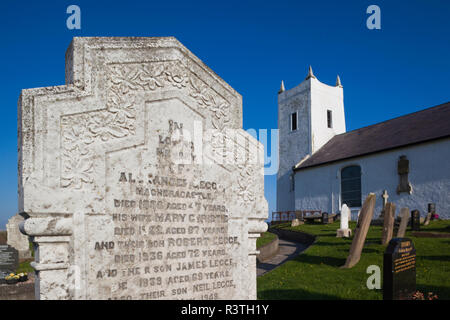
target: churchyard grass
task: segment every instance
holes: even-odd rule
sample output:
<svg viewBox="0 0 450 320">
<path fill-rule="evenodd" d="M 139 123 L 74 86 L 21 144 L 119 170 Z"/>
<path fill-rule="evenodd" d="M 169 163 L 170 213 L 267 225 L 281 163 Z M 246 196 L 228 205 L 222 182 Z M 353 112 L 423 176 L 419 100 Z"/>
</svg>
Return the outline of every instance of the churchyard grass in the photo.
<svg viewBox="0 0 450 320">
<path fill-rule="evenodd" d="M 376 265 L 380 267 L 380 277 L 382 282 L 383 253 L 386 247 L 381 245 L 382 226 L 371 226 L 369 230 L 359 263 L 351 269 L 341 269 L 340 266 L 344 265 L 348 254 L 352 239 L 336 238 L 336 231 L 339 227 L 339 221 L 328 225 L 318 224 L 306 224 L 291 228 L 290 224 L 283 224 L 276 227 L 316 235 L 316 242 L 297 257 L 289 261 L 265 275 L 258 278 L 258 299 L 382 299 L 382 290 L 369 290 L 366 285 L 368 277 L 372 275 L 365 272 L 370 265 Z M 417 289 L 426 294 L 432 292 L 438 295 L 439 299 L 450 299 L 450 238 L 420 238 L 412 236 L 409 226 L 405 236 L 413 240 L 416 250 L 417 262 Z M 450 232 L 450 220 L 430 221 L 428 226 L 421 226 L 421 231 Z M 356 224 L 352 221 L 349 227 L 354 229 Z"/>
<path fill-rule="evenodd" d="M 30 259 L 30 260 L 23 261 L 19 263 L 19 266 L 15 273 L 17 274 L 20 273 L 30 273 L 34 272 L 34 270 L 31 266 L 30 264 L 33 260 Z"/>
<path fill-rule="evenodd" d="M 268 232 L 265 232 L 261 234 L 261 237 L 257 239 L 257 248 L 259 248 L 271 242 L 275 239 L 276 239 L 276 235 L 272 233 Z"/>
</svg>

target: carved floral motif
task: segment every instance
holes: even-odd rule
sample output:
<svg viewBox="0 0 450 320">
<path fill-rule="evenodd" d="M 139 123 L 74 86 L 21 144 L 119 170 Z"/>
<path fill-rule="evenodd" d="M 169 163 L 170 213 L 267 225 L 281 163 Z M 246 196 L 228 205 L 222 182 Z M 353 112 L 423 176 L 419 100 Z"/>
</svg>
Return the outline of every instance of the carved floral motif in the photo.
<svg viewBox="0 0 450 320">
<path fill-rule="evenodd" d="M 102 143 L 115 139 L 124 138 L 135 134 L 136 113 L 134 96 L 138 91 L 173 90 L 187 90 L 187 94 L 194 99 L 199 107 L 210 112 L 212 127 L 222 132 L 229 126 L 229 103 L 193 74 L 189 77 L 190 73 L 180 61 L 141 63 L 131 64 L 114 64 L 108 66 L 108 80 L 107 103 L 106 109 L 99 111 L 93 111 L 80 114 L 62 116 L 62 141 L 63 145 L 61 187 L 81 188 L 83 184 L 93 184 L 92 175 L 93 171 L 94 157 L 92 146 L 98 143 Z M 219 149 L 224 147 L 219 145 L 212 147 Z"/>
</svg>

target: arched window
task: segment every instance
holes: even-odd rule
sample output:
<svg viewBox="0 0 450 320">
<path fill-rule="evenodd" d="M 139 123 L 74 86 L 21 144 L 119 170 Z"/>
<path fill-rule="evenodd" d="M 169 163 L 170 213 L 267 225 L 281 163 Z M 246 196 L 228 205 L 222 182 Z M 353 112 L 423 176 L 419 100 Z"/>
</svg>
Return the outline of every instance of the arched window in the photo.
<svg viewBox="0 0 450 320">
<path fill-rule="evenodd" d="M 348 207 L 361 207 L 361 167 L 356 165 L 346 167 L 341 170 L 341 200 L 342 204 L 346 203 Z"/>
</svg>

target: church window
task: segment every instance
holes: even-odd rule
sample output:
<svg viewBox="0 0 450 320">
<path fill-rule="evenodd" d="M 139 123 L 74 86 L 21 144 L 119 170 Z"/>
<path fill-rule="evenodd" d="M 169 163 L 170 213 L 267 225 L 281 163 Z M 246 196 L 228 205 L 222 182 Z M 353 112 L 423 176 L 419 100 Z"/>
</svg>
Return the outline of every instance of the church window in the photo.
<svg viewBox="0 0 450 320">
<path fill-rule="evenodd" d="M 298 118 L 297 116 L 297 112 L 291 114 L 291 131 L 293 131 L 297 130 L 297 122 Z"/>
<path fill-rule="evenodd" d="M 361 167 L 356 165 L 346 167 L 341 170 L 341 200 L 342 204 L 346 203 L 348 207 L 361 207 Z"/>
<path fill-rule="evenodd" d="M 295 189 L 295 176 L 296 175 L 292 174 L 290 176 L 290 191 L 294 191 Z"/>
<path fill-rule="evenodd" d="M 328 128 L 332 128 L 332 112 L 331 110 L 327 110 L 327 122 Z"/>
</svg>

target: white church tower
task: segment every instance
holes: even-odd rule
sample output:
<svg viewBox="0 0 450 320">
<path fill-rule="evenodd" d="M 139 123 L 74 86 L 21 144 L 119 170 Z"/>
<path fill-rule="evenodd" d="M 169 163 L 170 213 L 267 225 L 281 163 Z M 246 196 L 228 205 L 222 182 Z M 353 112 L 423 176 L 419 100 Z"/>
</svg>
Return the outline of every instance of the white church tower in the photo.
<svg viewBox="0 0 450 320">
<path fill-rule="evenodd" d="M 285 90 L 283 81 L 278 96 L 279 157 L 279 169 L 277 177 L 277 211 L 295 211 L 295 195 L 294 172 L 291 168 L 318 150 L 335 135 L 346 132 L 343 97 L 343 88 L 338 75 L 335 86 L 330 86 L 320 82 L 314 75 L 310 66 L 309 71 L 305 80 L 297 86 L 289 90 Z"/>
</svg>

